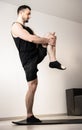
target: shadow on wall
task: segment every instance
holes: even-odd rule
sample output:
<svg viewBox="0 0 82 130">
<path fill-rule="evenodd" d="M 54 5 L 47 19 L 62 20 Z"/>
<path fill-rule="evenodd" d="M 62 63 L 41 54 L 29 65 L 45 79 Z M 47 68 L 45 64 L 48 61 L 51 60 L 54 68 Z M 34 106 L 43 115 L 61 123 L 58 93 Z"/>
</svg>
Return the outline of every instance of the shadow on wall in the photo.
<svg viewBox="0 0 82 130">
<path fill-rule="evenodd" d="M 75 56 L 75 58 L 71 60 L 73 60 L 72 64 L 70 61 L 70 65 L 69 63 L 70 66 L 66 69 L 68 69 L 65 81 L 66 81 L 66 87 L 67 89 L 72 88 L 82 88 L 82 59 L 81 55 L 77 54 L 79 55 Z"/>
</svg>

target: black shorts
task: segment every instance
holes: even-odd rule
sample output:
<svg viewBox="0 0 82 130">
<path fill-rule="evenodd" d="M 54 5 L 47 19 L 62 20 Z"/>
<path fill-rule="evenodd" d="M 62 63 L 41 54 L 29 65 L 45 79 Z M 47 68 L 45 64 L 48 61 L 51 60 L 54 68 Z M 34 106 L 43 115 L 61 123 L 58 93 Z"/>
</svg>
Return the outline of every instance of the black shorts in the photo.
<svg viewBox="0 0 82 130">
<path fill-rule="evenodd" d="M 39 45 L 37 49 L 38 49 L 37 54 L 37 56 L 36 56 L 29 61 L 31 62 L 29 62 L 26 64 L 25 64 L 24 68 L 26 76 L 26 79 L 28 82 L 33 80 L 37 78 L 37 70 L 38 72 L 37 66 L 44 58 L 47 54 L 47 49 L 42 47 L 42 45 Z"/>
</svg>

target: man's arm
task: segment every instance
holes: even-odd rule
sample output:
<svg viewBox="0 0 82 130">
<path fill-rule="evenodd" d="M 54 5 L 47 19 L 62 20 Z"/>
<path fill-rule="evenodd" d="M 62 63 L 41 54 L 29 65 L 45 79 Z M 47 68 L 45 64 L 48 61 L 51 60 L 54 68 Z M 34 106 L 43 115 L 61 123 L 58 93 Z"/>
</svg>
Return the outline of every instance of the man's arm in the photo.
<svg viewBox="0 0 82 130">
<path fill-rule="evenodd" d="M 12 27 L 11 32 L 14 37 L 18 37 L 24 40 L 38 44 L 48 44 L 49 40 L 49 39 L 44 37 L 40 37 L 36 35 L 32 35 L 27 31 L 24 29 L 23 28 L 19 23 L 15 23 Z"/>
<path fill-rule="evenodd" d="M 52 36 L 48 38 L 44 37 L 40 37 L 36 35 L 32 35 L 22 27 L 19 23 L 15 23 L 12 27 L 11 32 L 14 37 L 18 37 L 24 40 L 38 44 L 44 44 L 42 45 L 46 44 L 47 46 L 47 44 L 54 45 L 54 43 L 52 39 L 53 39 L 53 36 Z M 51 38 L 51 39 L 50 40 L 50 38 Z"/>
</svg>

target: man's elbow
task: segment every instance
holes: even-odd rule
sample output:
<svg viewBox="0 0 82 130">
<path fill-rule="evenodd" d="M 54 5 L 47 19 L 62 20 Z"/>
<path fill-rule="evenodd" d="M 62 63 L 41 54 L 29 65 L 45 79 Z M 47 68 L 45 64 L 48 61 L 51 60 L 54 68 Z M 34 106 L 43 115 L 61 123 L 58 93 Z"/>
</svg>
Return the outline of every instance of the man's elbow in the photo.
<svg viewBox="0 0 82 130">
<path fill-rule="evenodd" d="M 37 38 L 33 35 L 34 36 L 29 37 L 29 42 L 37 43 L 35 42 L 37 42 Z"/>
<path fill-rule="evenodd" d="M 30 42 L 34 42 L 35 41 L 33 36 L 29 36 L 28 42 L 29 41 Z"/>
</svg>

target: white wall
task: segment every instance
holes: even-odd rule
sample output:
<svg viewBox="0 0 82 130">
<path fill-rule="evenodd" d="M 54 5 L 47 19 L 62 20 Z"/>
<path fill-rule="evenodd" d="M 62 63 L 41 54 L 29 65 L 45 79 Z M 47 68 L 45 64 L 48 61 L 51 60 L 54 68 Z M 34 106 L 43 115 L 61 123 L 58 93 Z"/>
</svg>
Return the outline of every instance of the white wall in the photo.
<svg viewBox="0 0 82 130">
<path fill-rule="evenodd" d="M 82 78 L 81 80 L 82 74 L 82 52 L 81 54 L 82 46 L 81 44 L 82 40 L 81 38 L 82 34 L 82 24 L 81 24 L 63 19 L 57 17 L 44 14 L 41 13 L 36 11 L 32 11 L 32 17 L 29 23 L 28 24 L 34 29 L 36 33 L 42 36 L 48 32 L 53 31 L 55 31 L 57 35 L 57 59 L 61 62 L 67 67 L 67 71 L 62 71 L 54 69 L 54 70 L 49 68 L 48 66 L 49 60 L 48 56 L 46 57 L 42 63 L 38 66 L 39 70 L 38 75 L 39 83 L 37 91 L 35 96 L 34 111 L 35 114 L 51 114 L 62 113 L 66 113 L 66 99 L 65 90 L 68 88 L 78 87 L 82 87 Z M 17 7 L 3 2 L 0 2 L 0 118 L 3 117 L 9 117 L 26 115 L 25 103 L 24 102 L 25 93 L 28 87 L 27 88 L 27 83 L 25 78 L 25 74 L 20 61 L 16 47 L 10 33 L 12 22 L 16 20 L 16 11 Z"/>
<path fill-rule="evenodd" d="M 82 23 L 81 25 L 81 42 L 82 40 Z"/>
</svg>

